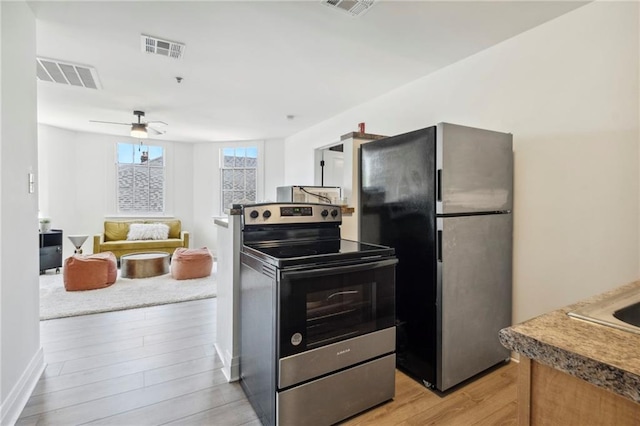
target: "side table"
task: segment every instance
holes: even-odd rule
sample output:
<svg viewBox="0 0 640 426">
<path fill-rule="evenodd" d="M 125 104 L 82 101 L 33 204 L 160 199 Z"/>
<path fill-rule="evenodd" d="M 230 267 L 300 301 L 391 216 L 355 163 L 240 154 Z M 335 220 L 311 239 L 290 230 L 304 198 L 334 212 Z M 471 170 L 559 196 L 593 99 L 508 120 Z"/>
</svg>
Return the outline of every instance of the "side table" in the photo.
<svg viewBox="0 0 640 426">
<path fill-rule="evenodd" d="M 150 252 L 148 253 L 138 253 L 121 256 L 120 260 L 121 274 L 121 278 L 146 278 L 165 274 L 169 273 L 169 264 L 170 256 L 168 253 L 160 252 Z"/>
<path fill-rule="evenodd" d="M 88 235 L 69 235 L 68 238 L 72 243 L 74 245 L 75 249 L 74 253 L 77 254 L 81 254 L 83 253 L 82 248 L 82 246 L 88 237 Z"/>
<path fill-rule="evenodd" d="M 47 232 L 41 232 L 39 236 L 40 274 L 44 273 L 48 269 L 55 269 L 58 274 L 62 265 L 62 245 L 63 231 L 59 229 L 52 229 Z"/>
</svg>

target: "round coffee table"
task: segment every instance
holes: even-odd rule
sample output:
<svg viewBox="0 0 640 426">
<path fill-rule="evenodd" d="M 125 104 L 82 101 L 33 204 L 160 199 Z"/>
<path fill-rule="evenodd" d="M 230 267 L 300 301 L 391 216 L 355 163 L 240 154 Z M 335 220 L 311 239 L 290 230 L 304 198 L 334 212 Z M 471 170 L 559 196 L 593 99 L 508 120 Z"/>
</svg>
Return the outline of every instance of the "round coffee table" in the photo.
<svg viewBox="0 0 640 426">
<path fill-rule="evenodd" d="M 121 256 L 120 260 L 121 268 L 121 278 L 143 278 L 152 277 L 165 274 L 169 272 L 169 262 L 170 256 L 168 253 L 160 252 L 151 252 L 147 253 L 138 253 Z"/>
</svg>

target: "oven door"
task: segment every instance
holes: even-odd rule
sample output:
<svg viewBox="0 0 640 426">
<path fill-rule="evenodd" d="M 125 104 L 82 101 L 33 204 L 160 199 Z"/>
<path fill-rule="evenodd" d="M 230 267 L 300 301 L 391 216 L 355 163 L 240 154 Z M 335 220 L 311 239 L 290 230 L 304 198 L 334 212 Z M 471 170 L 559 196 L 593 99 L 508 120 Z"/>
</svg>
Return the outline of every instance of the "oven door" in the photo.
<svg viewBox="0 0 640 426">
<path fill-rule="evenodd" d="M 280 359 L 395 326 L 395 267 L 398 259 L 388 257 L 387 259 L 339 266 L 328 265 L 305 270 L 282 271 L 280 275 L 278 297 L 278 329 L 279 351 L 278 355 Z"/>
</svg>

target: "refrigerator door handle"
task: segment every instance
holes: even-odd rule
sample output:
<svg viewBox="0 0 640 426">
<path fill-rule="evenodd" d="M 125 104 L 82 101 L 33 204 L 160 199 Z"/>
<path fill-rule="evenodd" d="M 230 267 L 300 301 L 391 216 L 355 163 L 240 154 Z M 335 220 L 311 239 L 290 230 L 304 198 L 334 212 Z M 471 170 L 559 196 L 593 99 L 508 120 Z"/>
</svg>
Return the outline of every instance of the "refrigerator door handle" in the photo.
<svg viewBox="0 0 640 426">
<path fill-rule="evenodd" d="M 436 191 L 437 201 L 442 201 L 442 183 L 441 185 L 442 177 L 442 169 L 437 169 L 436 184 Z"/>
<path fill-rule="evenodd" d="M 443 261 L 442 256 L 442 235 L 443 231 L 442 230 L 438 230 L 437 233 L 437 260 L 438 262 L 442 262 Z"/>
</svg>

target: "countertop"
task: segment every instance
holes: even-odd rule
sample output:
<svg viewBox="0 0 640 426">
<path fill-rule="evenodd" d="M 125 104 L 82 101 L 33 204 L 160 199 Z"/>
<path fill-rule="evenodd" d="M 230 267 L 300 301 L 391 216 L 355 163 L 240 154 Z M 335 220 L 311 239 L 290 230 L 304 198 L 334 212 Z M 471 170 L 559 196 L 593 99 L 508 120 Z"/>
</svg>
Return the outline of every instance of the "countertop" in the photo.
<svg viewBox="0 0 640 426">
<path fill-rule="evenodd" d="M 610 291 L 507 328 L 500 331 L 500 341 L 506 347 L 533 360 L 569 374 L 640 403 L 640 334 L 620 330 L 570 317 L 566 314 L 578 308 L 637 287 L 640 292 L 640 281 L 636 281 Z"/>
</svg>

